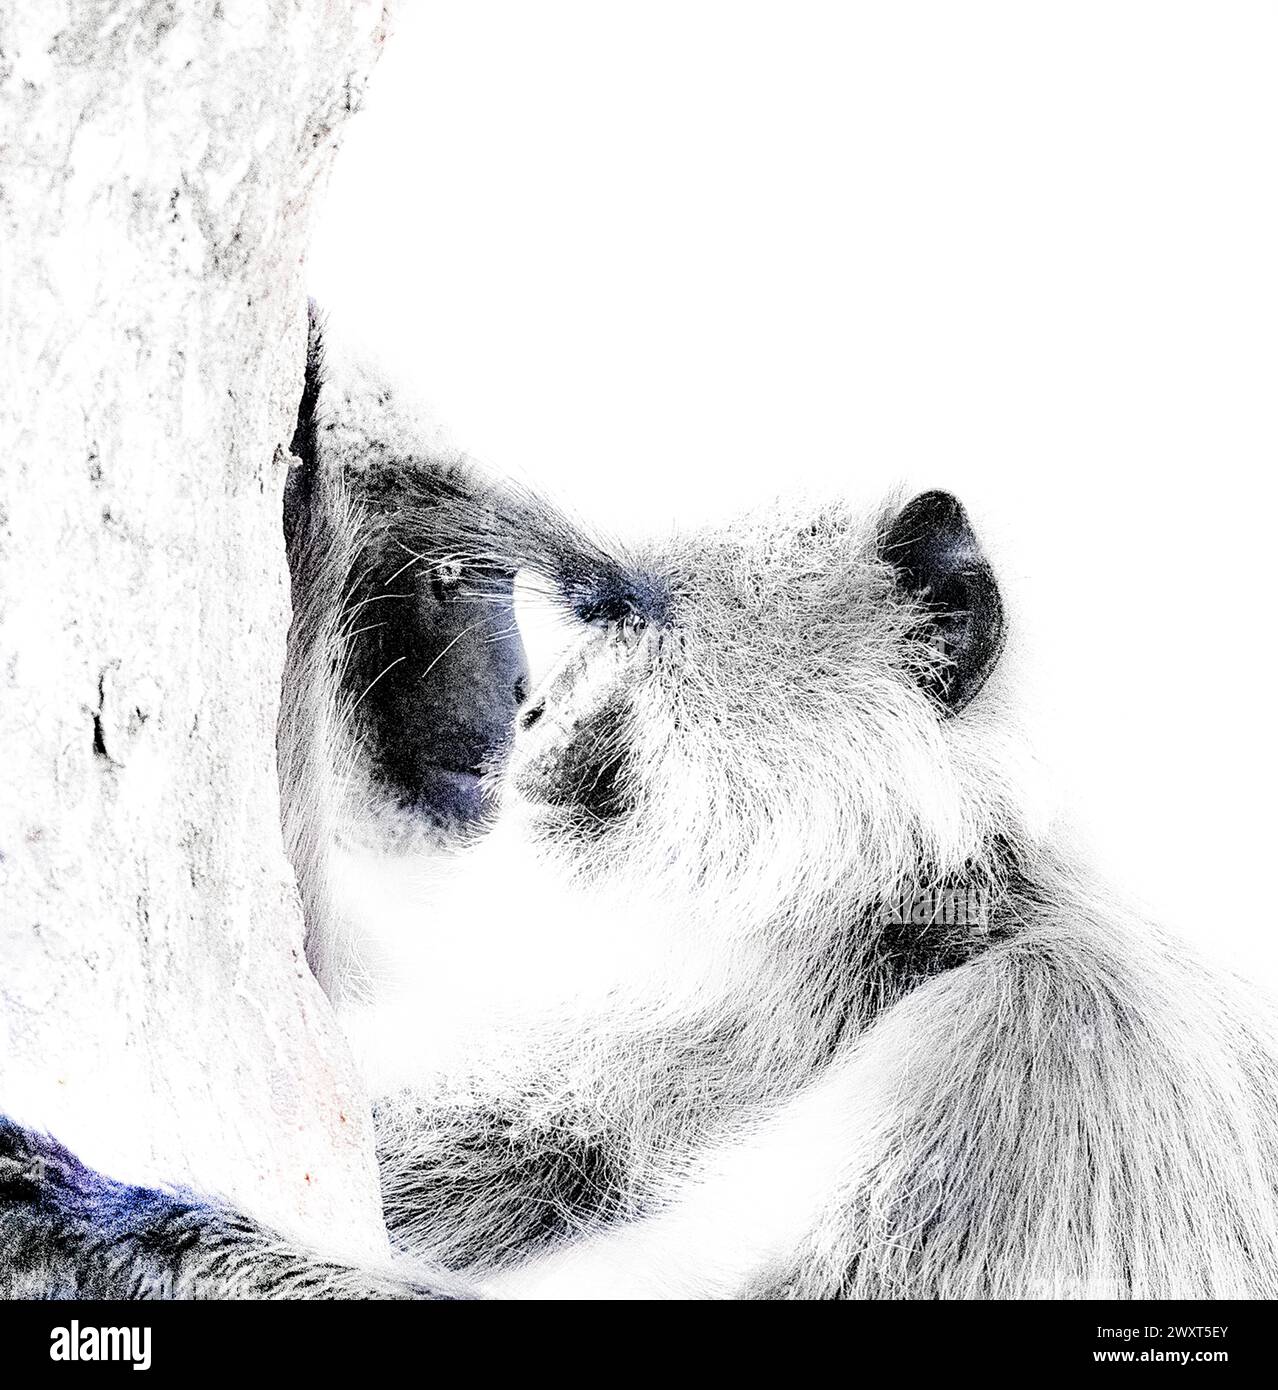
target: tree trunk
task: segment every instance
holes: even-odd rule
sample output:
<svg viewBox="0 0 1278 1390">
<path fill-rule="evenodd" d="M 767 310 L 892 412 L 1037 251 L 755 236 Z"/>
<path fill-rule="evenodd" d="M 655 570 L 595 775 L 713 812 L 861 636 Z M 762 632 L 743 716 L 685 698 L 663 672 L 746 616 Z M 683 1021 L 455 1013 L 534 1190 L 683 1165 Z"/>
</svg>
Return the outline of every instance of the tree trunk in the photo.
<svg viewBox="0 0 1278 1390">
<path fill-rule="evenodd" d="M 304 965 L 299 899 L 280 842 L 274 739 L 289 602 L 279 513 L 289 440 L 301 387 L 306 318 L 301 266 L 312 204 L 382 39 L 382 5 L 350 0 L 0 1 L 0 344 L 0 1112 L 52 1133 L 87 1162 L 123 1179 L 182 1183 L 227 1196 L 256 1216 L 343 1250 L 373 1250 L 383 1242 L 369 1116 L 327 1005 Z"/>
</svg>

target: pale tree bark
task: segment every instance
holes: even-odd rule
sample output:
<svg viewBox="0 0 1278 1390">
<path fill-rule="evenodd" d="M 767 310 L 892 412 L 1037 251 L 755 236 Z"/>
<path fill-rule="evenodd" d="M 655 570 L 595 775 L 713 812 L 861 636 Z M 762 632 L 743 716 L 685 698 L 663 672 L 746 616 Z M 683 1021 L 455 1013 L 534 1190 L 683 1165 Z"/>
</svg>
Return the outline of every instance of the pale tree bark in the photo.
<svg viewBox="0 0 1278 1390">
<path fill-rule="evenodd" d="M 304 965 L 299 900 L 281 848 L 273 747 L 289 596 L 279 514 L 289 439 L 300 393 L 306 318 L 301 266 L 311 208 L 383 37 L 382 4 L 341 0 L 0 0 L 0 1090 L 0 1112 L 47 1131 L 114 1177 L 187 1184 L 228 1197 L 253 1214 L 334 1248 L 374 1250 L 383 1241 L 368 1111 L 325 1002 Z"/>
</svg>

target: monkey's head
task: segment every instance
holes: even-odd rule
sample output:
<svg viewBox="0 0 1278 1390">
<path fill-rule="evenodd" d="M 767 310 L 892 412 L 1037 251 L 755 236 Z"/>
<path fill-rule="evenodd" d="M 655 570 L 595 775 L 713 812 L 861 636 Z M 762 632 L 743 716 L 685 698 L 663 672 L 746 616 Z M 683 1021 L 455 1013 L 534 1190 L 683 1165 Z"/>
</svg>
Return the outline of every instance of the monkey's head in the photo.
<svg viewBox="0 0 1278 1390">
<path fill-rule="evenodd" d="M 866 518 L 836 505 L 811 515 L 773 513 L 618 559 L 588 555 L 558 568 L 557 584 L 580 629 L 573 646 L 520 710 L 507 782 L 510 798 L 543 841 L 585 874 L 621 875 L 741 904 L 853 884 L 874 895 L 920 871 L 954 872 L 1014 828 L 1016 795 L 1004 771 L 995 695 L 984 688 L 1003 647 L 1003 608 L 993 574 L 960 503 L 947 493 L 930 492 Z"/>
<path fill-rule="evenodd" d="M 325 800 L 297 769 L 300 749 L 324 744 L 323 770 L 335 781 L 346 835 L 402 849 L 466 838 L 486 824 L 489 808 L 480 776 L 501 764 L 517 707 L 527 694 L 527 666 L 511 606 L 513 571 L 485 554 L 459 554 L 458 548 L 487 533 L 484 518 L 499 503 L 495 483 L 445 442 L 383 376 L 340 339 L 331 352 L 315 303 L 310 303 L 305 384 L 291 449 L 295 461 L 286 478 L 283 515 L 295 612 L 280 742 L 293 778 L 286 800 L 294 824 L 302 823 L 297 808 Z M 335 735 L 307 697 L 318 688 L 332 694 Z"/>
</svg>

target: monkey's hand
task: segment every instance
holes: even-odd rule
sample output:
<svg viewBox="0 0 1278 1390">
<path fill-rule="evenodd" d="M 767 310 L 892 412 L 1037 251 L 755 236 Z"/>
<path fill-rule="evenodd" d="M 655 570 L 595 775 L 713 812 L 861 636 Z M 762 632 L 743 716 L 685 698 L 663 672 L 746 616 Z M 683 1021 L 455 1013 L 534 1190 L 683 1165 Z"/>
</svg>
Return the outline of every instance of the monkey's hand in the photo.
<svg viewBox="0 0 1278 1390">
<path fill-rule="evenodd" d="M 251 1298 L 451 1300 L 473 1296 L 448 1274 L 397 1272 L 393 1267 L 365 1268 L 314 1254 L 230 1209 L 183 1192 L 167 1192 L 118 1183 L 88 1169 L 56 1141 L 19 1127 L 0 1115 L 0 1298 L 164 1299 Z"/>
</svg>

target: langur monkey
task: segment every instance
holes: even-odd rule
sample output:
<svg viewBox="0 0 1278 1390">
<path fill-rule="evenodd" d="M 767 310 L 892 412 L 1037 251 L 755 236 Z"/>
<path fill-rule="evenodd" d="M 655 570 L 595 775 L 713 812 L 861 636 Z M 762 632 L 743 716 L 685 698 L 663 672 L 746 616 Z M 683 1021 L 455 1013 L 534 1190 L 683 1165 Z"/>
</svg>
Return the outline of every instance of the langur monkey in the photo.
<svg viewBox="0 0 1278 1390">
<path fill-rule="evenodd" d="M 790 508 L 651 545 L 608 544 L 525 488 L 493 480 L 419 430 L 395 396 L 339 357 L 327 375 L 316 325 L 284 517 L 295 595 L 279 744 L 286 838 L 308 913 L 308 956 L 345 1026 L 373 1099 L 393 1270 L 358 1271 L 294 1247 L 211 1201 L 118 1189 L 36 1135 L 0 1125 L 0 1230 L 13 1250 L 7 1287 L 92 1293 L 583 1297 L 882 1298 L 1275 1297 L 1278 1293 L 1278 1041 L 1271 1004 L 1121 905 L 1038 813 L 1001 657 L 1005 622 L 998 584 L 963 506 L 941 491 L 862 514 L 839 504 Z M 531 691 L 512 601 L 517 573 L 561 612 L 573 635 L 557 667 Z"/>
<path fill-rule="evenodd" d="M 540 1296 L 915 1297 L 1273 1296 L 1278 1290 L 1278 1049 L 1270 1006 L 1122 907 L 1037 814 L 1012 692 L 999 678 L 1005 619 L 997 581 L 962 505 L 939 491 L 862 516 L 841 505 L 787 510 L 640 548 L 607 545 L 532 495 L 450 465 L 399 469 L 375 526 L 351 523 L 351 483 L 377 451 L 340 425 L 316 451 L 314 524 L 345 536 L 342 564 L 304 577 L 314 621 L 293 655 L 300 694 L 324 694 L 327 841 L 300 871 L 312 908 L 310 950 L 362 1062 L 374 1100 L 387 1222 L 399 1250 L 465 1276 L 486 1292 Z M 399 673 L 450 682 L 444 646 L 463 628 L 488 632 L 490 669 L 453 668 L 488 720 L 470 750 L 477 812 L 463 833 L 439 836 L 417 793 L 380 772 L 386 743 L 446 738 L 457 699 L 404 701 L 371 682 L 399 647 L 369 655 L 331 616 L 407 562 L 424 592 L 442 571 L 458 586 L 443 630 L 421 623 L 422 599 L 400 602 Z M 531 694 L 511 617 L 511 576 L 531 575 L 576 631 L 559 666 Z M 365 398 L 337 393 L 333 417 L 370 417 Z M 326 686 L 309 675 L 317 652 L 349 678 Z M 284 784 L 289 815 L 305 803 Z"/>
</svg>

